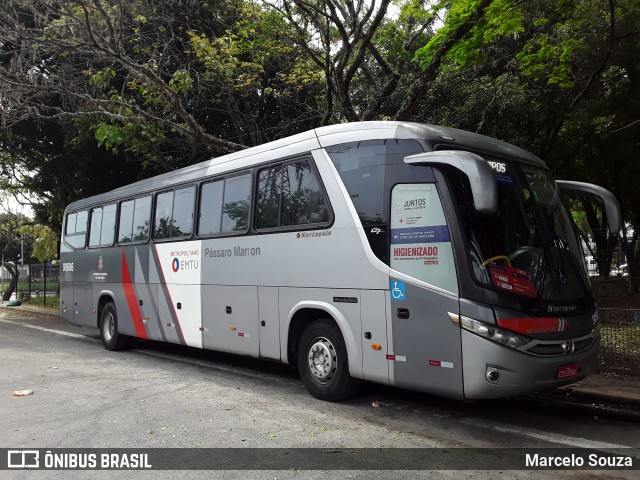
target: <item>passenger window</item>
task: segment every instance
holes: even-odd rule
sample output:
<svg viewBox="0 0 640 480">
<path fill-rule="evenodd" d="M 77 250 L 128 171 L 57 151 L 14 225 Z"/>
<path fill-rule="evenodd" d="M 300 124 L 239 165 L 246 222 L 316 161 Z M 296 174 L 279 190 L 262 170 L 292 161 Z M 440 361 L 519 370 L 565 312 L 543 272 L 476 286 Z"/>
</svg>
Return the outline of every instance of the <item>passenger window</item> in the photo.
<svg viewBox="0 0 640 480">
<path fill-rule="evenodd" d="M 154 233 L 154 238 L 156 239 L 171 238 L 171 230 L 173 210 L 173 200 L 174 192 L 170 191 L 157 195 L 156 200 L 155 226 Z"/>
<path fill-rule="evenodd" d="M 251 175 L 242 175 L 244 176 L 232 177 L 225 179 L 224 200 L 222 208 L 222 229 L 222 233 L 244 231 L 248 228 L 248 220 L 251 185 Z"/>
<path fill-rule="evenodd" d="M 122 202 L 120 206 L 120 218 L 118 232 L 118 243 L 126 243 L 145 241 L 148 239 L 150 218 L 151 197 L 148 196 Z"/>
<path fill-rule="evenodd" d="M 113 243 L 115 232 L 116 204 L 112 204 L 104 207 L 95 208 L 91 210 L 91 223 L 89 239 L 89 247 L 113 245 Z"/>
<path fill-rule="evenodd" d="M 324 194 L 314 173 L 307 161 L 299 161 L 285 166 L 283 171 L 282 186 L 282 198 L 281 225 L 301 225 L 327 222 L 329 218 L 329 211 Z"/>
<path fill-rule="evenodd" d="M 179 237 L 190 236 L 193 230 L 193 214 L 195 190 L 193 186 L 188 188 L 180 189 L 175 191 L 173 210 L 173 222 L 171 236 L 174 237 Z"/>
<path fill-rule="evenodd" d="M 134 241 L 146 241 L 149 236 L 150 217 L 151 209 L 151 196 L 146 196 L 135 200 L 135 203 L 133 215 L 133 224 L 132 233 Z"/>
<path fill-rule="evenodd" d="M 78 249 L 85 247 L 87 223 L 88 217 L 88 211 L 81 211 L 68 214 L 65 226 L 65 242 L 73 248 Z"/>
<path fill-rule="evenodd" d="M 100 243 L 100 237 L 102 222 L 102 207 L 98 208 L 91 209 L 91 221 L 89 241 L 89 246 L 98 246 Z"/>
<path fill-rule="evenodd" d="M 202 236 L 246 231 L 248 224 L 248 219 L 251 185 L 251 175 L 247 174 L 214 181 L 203 185 L 201 190 L 198 235 Z"/>
<path fill-rule="evenodd" d="M 291 163 L 271 167 L 261 170 L 258 175 L 258 180 L 256 210 L 256 229 L 275 227 L 327 223 L 330 219 L 330 211 L 326 198 L 315 173 L 307 159 Z"/>
<path fill-rule="evenodd" d="M 133 216 L 134 206 L 135 200 L 129 200 L 121 203 L 120 208 L 120 218 L 118 232 L 118 243 L 130 243 L 133 239 L 132 230 L 133 232 Z"/>
<path fill-rule="evenodd" d="M 258 176 L 256 207 L 256 220 L 255 225 L 257 229 L 261 229 L 273 227 L 277 227 L 279 223 L 279 216 L 282 166 L 279 165 L 260 170 Z"/>
<path fill-rule="evenodd" d="M 222 203 L 224 184 L 222 180 L 212 182 L 202 185 L 200 200 L 200 213 L 198 231 L 198 235 L 202 236 L 218 234 L 220 230 L 222 211 Z"/>
<path fill-rule="evenodd" d="M 186 237 L 191 235 L 193 224 L 194 195 L 195 191 L 195 187 L 188 187 L 172 191 L 158 194 L 156 198 L 156 211 L 154 233 L 154 239 L 160 239 Z"/>
</svg>

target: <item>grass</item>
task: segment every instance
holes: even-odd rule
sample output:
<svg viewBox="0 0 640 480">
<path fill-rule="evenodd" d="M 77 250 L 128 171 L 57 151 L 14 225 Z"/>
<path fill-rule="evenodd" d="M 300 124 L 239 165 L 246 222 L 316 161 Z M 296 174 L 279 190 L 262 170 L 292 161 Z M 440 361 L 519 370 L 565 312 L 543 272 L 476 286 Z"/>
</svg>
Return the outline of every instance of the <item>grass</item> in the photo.
<svg viewBox="0 0 640 480">
<path fill-rule="evenodd" d="M 47 291 L 59 291 L 59 280 L 47 280 L 46 287 Z M 37 281 L 32 281 L 31 286 L 31 291 L 34 292 L 37 290 L 44 291 L 44 282 L 41 280 Z M 21 291 L 28 291 L 29 287 L 28 282 L 24 281 L 18 281 L 18 289 Z"/>
<path fill-rule="evenodd" d="M 56 295 L 54 296 L 46 296 L 46 306 L 44 305 L 44 301 L 45 297 L 43 296 L 31 297 L 30 301 L 23 302 L 23 304 L 27 304 L 31 306 L 51 308 L 52 309 L 59 309 L 60 297 Z"/>
</svg>

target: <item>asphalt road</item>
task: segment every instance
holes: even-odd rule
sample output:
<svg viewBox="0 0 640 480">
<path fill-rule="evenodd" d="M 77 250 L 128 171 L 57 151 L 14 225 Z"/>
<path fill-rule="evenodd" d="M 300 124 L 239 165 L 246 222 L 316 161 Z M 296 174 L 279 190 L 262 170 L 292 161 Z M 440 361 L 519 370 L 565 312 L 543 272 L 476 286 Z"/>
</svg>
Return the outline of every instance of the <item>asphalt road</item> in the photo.
<svg viewBox="0 0 640 480">
<path fill-rule="evenodd" d="M 500 401 L 466 403 L 370 384 L 365 385 L 358 398 L 337 405 L 316 400 L 307 393 L 294 371 L 286 366 L 247 358 L 152 342 L 136 342 L 128 351 L 108 352 L 102 348 L 97 331 L 73 327 L 58 319 L 2 308 L 0 319 L 0 448 L 280 448 L 491 448 L 484 455 L 491 456 L 507 448 L 525 448 L 533 454 L 546 448 L 583 448 L 637 455 L 626 448 L 640 448 L 639 423 L 617 421 L 512 399 Z M 482 471 L 380 471 L 374 474 L 378 478 L 637 478 L 637 471 L 564 470 L 546 471 L 504 470 Z M 236 470 L 212 472 L 166 471 L 136 472 L 136 476 L 159 478 L 354 478 L 371 478 L 371 471 L 296 470 L 248 471 Z M 0 478 L 86 478 L 86 472 L 34 472 L 0 471 Z M 131 472 L 91 472 L 95 477 L 131 478 Z M 14 390 L 32 389 L 35 394 L 22 397 L 11 396 Z"/>
</svg>

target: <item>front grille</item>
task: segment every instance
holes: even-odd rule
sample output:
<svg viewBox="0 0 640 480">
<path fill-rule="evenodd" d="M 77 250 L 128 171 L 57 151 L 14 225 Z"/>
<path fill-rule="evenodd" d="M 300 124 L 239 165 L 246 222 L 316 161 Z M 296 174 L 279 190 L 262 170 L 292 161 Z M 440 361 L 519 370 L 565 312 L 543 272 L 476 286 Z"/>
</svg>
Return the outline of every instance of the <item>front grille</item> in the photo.
<svg viewBox="0 0 640 480">
<path fill-rule="evenodd" d="M 557 341 L 537 341 L 524 347 L 525 352 L 538 356 L 558 356 L 567 355 L 563 346 L 564 346 L 567 340 L 561 340 Z M 588 336 L 573 340 L 574 344 L 574 349 L 573 354 L 581 353 L 590 349 L 596 342 L 596 337 L 591 334 Z"/>
</svg>

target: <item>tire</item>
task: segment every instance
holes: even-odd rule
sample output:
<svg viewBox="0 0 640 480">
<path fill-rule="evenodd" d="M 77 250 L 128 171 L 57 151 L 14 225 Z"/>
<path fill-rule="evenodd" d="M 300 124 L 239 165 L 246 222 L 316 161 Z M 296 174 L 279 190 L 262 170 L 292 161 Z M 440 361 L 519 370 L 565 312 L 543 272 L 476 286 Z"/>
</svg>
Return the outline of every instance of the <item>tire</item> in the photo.
<svg viewBox="0 0 640 480">
<path fill-rule="evenodd" d="M 115 306 L 111 301 L 102 308 L 100 316 L 100 333 L 103 345 L 107 350 L 114 351 L 125 348 L 128 340 L 128 336 L 118 333 L 117 314 Z"/>
<path fill-rule="evenodd" d="M 311 395 L 318 399 L 333 402 L 347 399 L 354 396 L 359 386 L 360 381 L 351 377 L 349 373 L 347 352 L 341 332 L 332 320 L 326 319 L 319 319 L 307 326 L 301 336 L 297 352 L 297 365 L 301 380 Z"/>
</svg>

